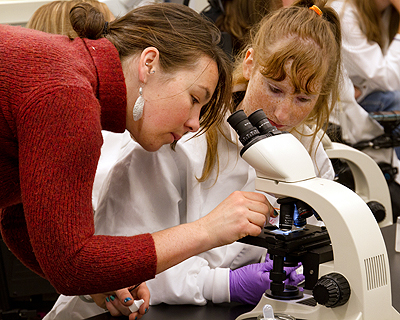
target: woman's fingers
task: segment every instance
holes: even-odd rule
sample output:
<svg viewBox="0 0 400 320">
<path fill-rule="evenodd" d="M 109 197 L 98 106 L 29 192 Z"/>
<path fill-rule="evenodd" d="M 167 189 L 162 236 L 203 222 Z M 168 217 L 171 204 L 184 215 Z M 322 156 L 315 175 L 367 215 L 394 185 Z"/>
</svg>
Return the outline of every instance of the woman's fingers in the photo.
<svg viewBox="0 0 400 320">
<path fill-rule="evenodd" d="M 262 228 L 269 219 L 269 215 L 273 213 L 273 208 L 267 199 L 265 195 L 257 192 L 249 192 L 237 191 L 233 193 L 204 218 L 202 226 L 206 228 L 212 241 L 220 245 L 231 243 L 245 236 L 249 235 L 256 236 L 260 234 Z"/>
</svg>

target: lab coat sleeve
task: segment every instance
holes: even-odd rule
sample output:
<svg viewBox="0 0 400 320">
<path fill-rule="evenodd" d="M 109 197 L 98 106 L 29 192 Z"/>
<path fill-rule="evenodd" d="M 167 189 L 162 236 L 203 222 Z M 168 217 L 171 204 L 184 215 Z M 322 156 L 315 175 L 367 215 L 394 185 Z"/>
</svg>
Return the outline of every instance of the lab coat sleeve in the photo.
<svg viewBox="0 0 400 320">
<path fill-rule="evenodd" d="M 157 275 L 155 279 L 150 280 L 146 282 L 151 293 L 150 305 L 162 303 L 173 304 L 187 304 L 202 305 L 206 304 L 208 299 L 214 303 L 219 303 L 230 302 L 229 283 L 229 271 L 248 264 L 261 262 L 266 253 L 266 249 L 236 242 L 235 243 L 210 250 L 199 255 L 192 257 L 173 267 Z"/>
<path fill-rule="evenodd" d="M 207 276 L 205 279 L 203 292 L 206 299 L 216 303 L 230 302 L 229 280 L 230 268 L 216 268 L 209 271 Z"/>
<path fill-rule="evenodd" d="M 107 311 L 101 308 L 95 303 L 88 303 L 83 301 L 77 296 L 70 296 L 60 295 L 52 309 L 46 315 L 42 320 L 61 320 L 65 319 L 72 320 L 81 320 L 85 319 L 107 312 Z"/>
<path fill-rule="evenodd" d="M 365 140 L 371 140 L 376 137 L 382 135 L 384 132 L 383 127 L 369 115 L 367 111 L 359 105 L 355 98 L 355 92 L 354 87 L 345 69 L 343 69 L 343 80 L 340 92 L 340 98 L 330 116 L 330 122 L 340 126 L 341 128 L 342 139 L 349 144 L 353 144 Z"/>
<path fill-rule="evenodd" d="M 211 268 L 209 265 L 217 262 L 222 256 L 221 265 L 229 263 L 236 265 L 243 263 L 252 262 L 250 255 L 255 263 L 260 257 L 263 250 L 251 249 L 254 247 L 243 244 L 236 243 L 227 250 L 224 248 L 216 248 L 209 256 L 194 256 L 171 268 L 157 275 L 156 278 L 146 282 L 151 293 L 150 304 L 155 305 L 162 303 L 172 304 L 182 304 L 205 305 L 208 299 L 215 303 L 230 302 L 229 287 L 229 267 L 223 267 Z M 99 307 L 94 303 L 87 303 L 83 301 L 77 296 L 67 296 L 61 295 L 52 309 L 43 320 L 60 320 L 64 319 L 75 320 L 79 320 L 86 319 L 105 312 L 106 311 Z"/>
<path fill-rule="evenodd" d="M 377 43 L 369 41 L 364 33 L 361 29 L 357 16 L 356 10 L 350 3 L 344 4 L 342 0 L 332 2 L 332 7 L 337 11 L 341 18 L 342 34 L 342 48 L 344 65 L 349 74 L 354 84 L 363 92 L 357 101 L 361 101 L 365 96 L 374 91 L 391 91 L 400 90 L 400 35 L 396 35 L 395 39 L 391 42 L 385 54 Z M 388 19 L 388 15 L 381 20 Z"/>
<path fill-rule="evenodd" d="M 155 305 L 160 303 L 175 304 L 184 304 L 205 305 L 209 299 L 215 303 L 229 302 L 229 268 L 219 268 L 211 269 L 206 259 L 197 256 L 188 259 L 176 266 L 167 270 L 162 273 L 157 275 L 155 279 L 146 282 L 151 294 L 150 304 Z"/>
<path fill-rule="evenodd" d="M 317 160 L 315 164 L 318 177 L 326 179 L 331 180 L 333 180 L 334 179 L 335 173 L 333 169 L 332 164 L 324 149 L 323 148 L 322 143 L 318 145 L 318 149 L 316 154 L 316 158 Z"/>
</svg>

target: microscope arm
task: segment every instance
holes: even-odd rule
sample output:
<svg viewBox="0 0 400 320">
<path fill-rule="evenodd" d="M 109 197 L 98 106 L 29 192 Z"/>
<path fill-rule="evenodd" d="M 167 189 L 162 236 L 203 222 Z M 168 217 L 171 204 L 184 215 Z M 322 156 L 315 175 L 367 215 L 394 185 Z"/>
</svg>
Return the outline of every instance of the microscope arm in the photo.
<svg viewBox="0 0 400 320">
<path fill-rule="evenodd" d="M 324 141 L 324 148 L 327 154 L 330 159 L 341 159 L 346 161 L 350 168 L 353 175 L 355 186 L 355 193 L 357 194 L 366 202 L 376 201 L 384 206 L 386 213 L 384 219 L 378 223 L 380 227 L 384 227 L 393 224 L 391 199 L 387 183 L 383 175 L 381 170 L 375 161 L 366 154 L 349 146 L 339 143 L 331 142 L 327 145 Z"/>
<path fill-rule="evenodd" d="M 300 199 L 313 207 L 322 218 L 328 230 L 332 245 L 334 254 L 333 268 L 335 272 L 342 274 L 348 281 L 351 287 L 350 299 L 346 305 L 335 308 L 335 312 L 339 312 L 344 317 L 337 318 L 332 316 L 332 309 L 324 307 L 315 315 L 311 315 L 309 309 L 298 308 L 290 310 L 291 304 L 284 305 L 285 310 L 275 309 L 292 315 L 302 319 L 361 319 L 365 320 L 380 319 L 393 319 L 393 308 L 391 303 L 390 271 L 386 247 L 380 229 L 368 207 L 363 200 L 352 191 L 342 185 L 330 180 L 316 178 L 292 183 L 280 182 L 262 178 L 256 178 L 256 189 L 272 194 L 278 197 L 284 197 L 288 196 Z M 361 314 L 362 318 L 357 317 Z"/>
</svg>

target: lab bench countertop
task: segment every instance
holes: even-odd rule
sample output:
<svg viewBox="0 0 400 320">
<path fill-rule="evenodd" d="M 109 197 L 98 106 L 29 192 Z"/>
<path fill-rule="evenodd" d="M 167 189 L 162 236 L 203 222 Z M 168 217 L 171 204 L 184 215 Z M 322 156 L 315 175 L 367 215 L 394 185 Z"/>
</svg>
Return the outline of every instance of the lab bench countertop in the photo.
<svg viewBox="0 0 400 320">
<path fill-rule="evenodd" d="M 245 305 L 234 303 L 213 304 L 212 302 L 208 302 L 206 306 L 182 305 L 173 305 L 161 304 L 150 307 L 148 313 L 141 318 L 144 320 L 201 320 L 234 320 L 241 314 L 251 311 L 255 306 L 249 305 Z M 392 298 L 392 304 L 396 310 L 400 311 L 400 253 L 395 251 L 395 238 L 396 224 L 381 229 L 382 233 L 387 249 L 390 266 Z M 129 318 L 125 317 L 113 317 L 108 312 L 85 320 L 125 320 Z"/>
</svg>

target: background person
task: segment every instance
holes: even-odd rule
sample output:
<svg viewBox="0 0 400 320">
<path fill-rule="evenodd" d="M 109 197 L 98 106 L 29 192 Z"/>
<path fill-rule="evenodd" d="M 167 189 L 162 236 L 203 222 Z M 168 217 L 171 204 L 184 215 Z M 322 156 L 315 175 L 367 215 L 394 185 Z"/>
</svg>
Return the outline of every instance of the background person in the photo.
<svg viewBox="0 0 400 320">
<path fill-rule="evenodd" d="M 400 1 L 396 0 L 391 1 L 371 0 L 332 0 L 330 3 L 340 16 L 343 32 L 343 63 L 355 88 L 355 96 L 358 102 L 367 112 L 400 110 L 400 26 L 399 21 Z M 400 150 L 397 146 L 396 152 L 399 157 Z"/>
<path fill-rule="evenodd" d="M 105 3 L 95 0 L 60 0 L 46 3 L 37 9 L 33 14 L 26 25 L 27 28 L 54 34 L 66 35 L 71 39 L 78 37 L 70 22 L 70 16 L 69 14 L 72 8 L 77 4 L 87 2 L 97 9 L 103 14 L 105 20 L 109 22 L 116 19 Z"/>
</svg>

